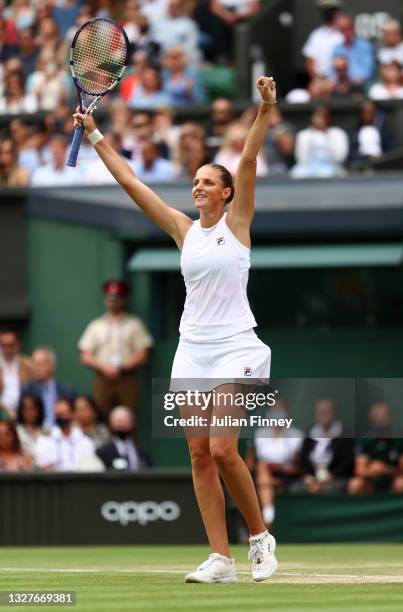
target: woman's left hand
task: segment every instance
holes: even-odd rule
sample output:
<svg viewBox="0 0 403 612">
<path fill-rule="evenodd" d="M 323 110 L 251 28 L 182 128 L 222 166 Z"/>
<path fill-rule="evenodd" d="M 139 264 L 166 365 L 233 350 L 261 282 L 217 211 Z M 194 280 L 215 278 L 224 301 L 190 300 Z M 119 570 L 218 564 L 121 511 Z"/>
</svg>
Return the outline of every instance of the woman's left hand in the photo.
<svg viewBox="0 0 403 612">
<path fill-rule="evenodd" d="M 258 79 L 256 84 L 262 99 L 262 102 L 271 103 L 275 103 L 277 99 L 276 96 L 276 84 L 273 77 L 267 77 L 263 76 Z"/>
</svg>

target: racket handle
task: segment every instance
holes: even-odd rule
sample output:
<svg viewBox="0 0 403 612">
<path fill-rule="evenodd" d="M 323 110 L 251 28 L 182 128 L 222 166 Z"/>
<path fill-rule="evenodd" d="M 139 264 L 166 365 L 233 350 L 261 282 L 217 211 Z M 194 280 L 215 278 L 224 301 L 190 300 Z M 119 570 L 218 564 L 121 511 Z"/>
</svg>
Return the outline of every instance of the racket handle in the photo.
<svg viewBox="0 0 403 612">
<path fill-rule="evenodd" d="M 84 126 L 79 127 L 81 128 L 76 128 L 71 146 L 69 156 L 67 163 L 67 166 L 76 167 L 77 159 L 82 140 L 84 132 Z"/>
</svg>

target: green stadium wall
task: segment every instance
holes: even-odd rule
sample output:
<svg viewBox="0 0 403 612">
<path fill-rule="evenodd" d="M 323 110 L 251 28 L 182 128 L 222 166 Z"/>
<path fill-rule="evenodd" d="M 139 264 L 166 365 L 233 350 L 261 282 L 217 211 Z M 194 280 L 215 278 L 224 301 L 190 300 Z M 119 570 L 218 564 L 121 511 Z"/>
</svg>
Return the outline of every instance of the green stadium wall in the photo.
<svg viewBox="0 0 403 612">
<path fill-rule="evenodd" d="M 77 343 L 81 333 L 90 320 L 104 312 L 101 285 L 108 278 L 125 276 L 126 263 L 134 247 L 117 234 L 102 228 L 31 216 L 28 221 L 29 285 L 30 316 L 24 332 L 25 347 L 28 352 L 38 345 L 47 345 L 55 348 L 59 361 L 59 376 L 61 380 L 72 385 L 81 392 L 91 392 L 92 373 L 80 365 Z M 403 358 L 403 331 L 402 327 L 372 328 L 305 329 L 300 330 L 283 327 L 268 328 L 260 318 L 259 336 L 272 347 L 272 376 L 277 377 L 368 377 L 400 377 Z M 131 309 L 142 317 L 150 327 L 156 339 L 150 362 L 143 370 L 141 376 L 141 406 L 138 426 L 140 439 L 152 454 L 156 466 L 184 466 L 188 462 L 186 444 L 181 440 L 153 439 L 151 433 L 151 408 L 150 393 L 152 377 L 168 377 L 177 341 L 177 328 L 172 319 L 172 309 L 161 302 L 161 288 L 164 284 L 164 274 L 141 272 L 128 277 L 132 284 Z M 254 304 L 261 313 L 262 305 Z"/>
</svg>

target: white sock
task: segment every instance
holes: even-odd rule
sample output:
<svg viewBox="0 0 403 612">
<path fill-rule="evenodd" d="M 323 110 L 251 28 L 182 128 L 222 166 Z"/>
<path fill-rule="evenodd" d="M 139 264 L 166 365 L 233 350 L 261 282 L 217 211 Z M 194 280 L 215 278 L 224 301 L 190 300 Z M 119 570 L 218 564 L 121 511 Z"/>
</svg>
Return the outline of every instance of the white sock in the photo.
<svg viewBox="0 0 403 612">
<path fill-rule="evenodd" d="M 250 542 L 252 542 L 256 540 L 258 540 L 264 537 L 268 534 L 268 533 L 267 529 L 266 531 L 260 533 L 253 536 L 249 536 L 251 537 L 249 538 Z"/>
</svg>

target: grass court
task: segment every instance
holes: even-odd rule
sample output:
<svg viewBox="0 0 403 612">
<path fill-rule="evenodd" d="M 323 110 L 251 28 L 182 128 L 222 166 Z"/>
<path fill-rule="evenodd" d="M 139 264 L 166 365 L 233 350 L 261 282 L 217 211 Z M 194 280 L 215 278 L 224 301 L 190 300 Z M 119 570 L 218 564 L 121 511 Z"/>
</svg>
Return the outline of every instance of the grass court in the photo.
<svg viewBox="0 0 403 612">
<path fill-rule="evenodd" d="M 368 612 L 400 612 L 403 608 L 403 544 L 281 545 L 277 549 L 280 569 L 269 581 L 255 584 L 251 578 L 246 546 L 232 546 L 232 555 L 236 558 L 239 583 L 231 585 L 184 584 L 184 574 L 199 565 L 210 554 L 206 546 L 55 547 L 29 548 L 2 548 L 0 567 L 1 590 L 50 590 L 77 591 L 77 605 L 69 608 L 78 611 L 160 610 L 209 611 L 269 611 Z M 43 606 L 18 606 L 18 610 L 50 609 Z M 1 607 L 12 610 L 16 606 Z"/>
</svg>

